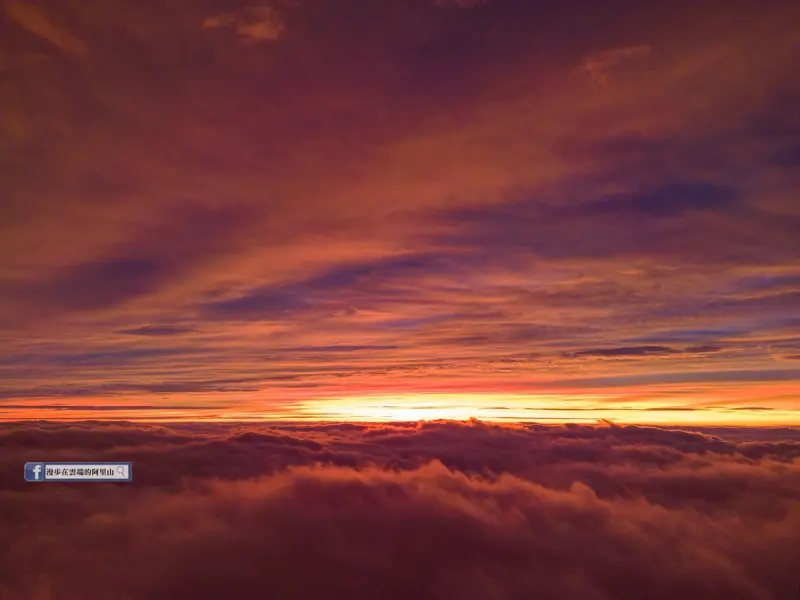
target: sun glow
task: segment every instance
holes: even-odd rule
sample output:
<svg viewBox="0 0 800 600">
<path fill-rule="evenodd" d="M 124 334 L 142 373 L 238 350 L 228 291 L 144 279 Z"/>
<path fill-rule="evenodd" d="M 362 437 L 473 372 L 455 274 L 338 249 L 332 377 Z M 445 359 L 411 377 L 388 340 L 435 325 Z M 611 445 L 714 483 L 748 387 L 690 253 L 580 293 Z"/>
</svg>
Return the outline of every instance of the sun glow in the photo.
<svg viewBox="0 0 800 600">
<path fill-rule="evenodd" d="M 599 394 L 575 395 L 437 394 L 413 394 L 409 395 L 379 395 L 342 397 L 308 400 L 295 407 L 295 415 L 329 421 L 362 421 L 366 422 L 444 420 L 466 421 L 475 418 L 482 420 L 501 422 L 527 421 L 592 423 L 601 420 L 609 420 L 623 424 L 686 425 L 716 424 L 721 425 L 773 425 L 797 423 L 800 418 L 797 411 L 787 410 L 760 411 L 722 407 L 702 407 L 688 409 L 672 406 L 654 407 L 653 402 L 640 399 L 621 403 L 619 397 Z"/>
<path fill-rule="evenodd" d="M 335 395 L 276 399 L 261 392 L 241 393 L 233 400 L 223 396 L 204 395 L 202 407 L 195 399 L 165 398 L 166 404 L 155 405 L 147 395 L 115 399 L 112 407 L 114 419 L 130 421 L 340 421 L 372 422 L 438 420 L 466 421 L 473 418 L 489 422 L 507 422 L 592 423 L 605 419 L 621 424 L 637 424 L 691 426 L 707 425 L 800 426 L 800 413 L 797 409 L 797 398 L 790 387 L 780 388 L 772 385 L 701 390 L 686 395 L 680 388 L 619 390 L 585 393 L 578 390 L 557 393 L 461 392 L 405 392 Z M 94 398 L 80 398 L 78 402 L 55 402 L 50 398 L 18 400 L 15 404 L 0 407 L 0 421 L 11 421 L 52 418 L 64 421 L 109 418 L 109 406 L 98 406 Z"/>
<path fill-rule="evenodd" d="M 583 397 L 577 405 L 574 398 L 570 399 L 575 406 L 559 411 L 559 405 L 563 408 L 565 399 L 559 396 L 547 395 L 525 396 L 514 396 L 491 394 L 413 394 L 400 396 L 392 395 L 381 395 L 322 399 L 305 402 L 298 410 L 317 415 L 329 420 L 378 421 L 459 420 L 464 421 L 474 418 L 495 421 L 545 420 L 593 421 L 598 418 L 593 415 L 581 415 L 574 411 L 590 411 L 592 404 L 607 397 L 601 396 Z"/>
</svg>

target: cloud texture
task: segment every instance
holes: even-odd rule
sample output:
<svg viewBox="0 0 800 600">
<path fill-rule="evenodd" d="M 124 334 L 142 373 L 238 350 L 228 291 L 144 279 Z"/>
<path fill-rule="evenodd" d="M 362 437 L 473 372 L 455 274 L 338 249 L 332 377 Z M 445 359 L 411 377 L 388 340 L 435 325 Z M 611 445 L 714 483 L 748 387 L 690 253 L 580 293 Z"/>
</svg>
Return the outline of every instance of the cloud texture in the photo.
<svg viewBox="0 0 800 600">
<path fill-rule="evenodd" d="M 543 412 L 579 404 L 590 422 L 612 408 L 621 420 L 799 423 L 796 389 L 800 376 L 800 261 L 798 196 L 799 10 L 788 2 L 612 2 L 602 9 L 582 0 L 541 4 L 522 0 L 297 0 L 152 3 L 118 0 L 103 3 L 3 0 L 0 9 L 0 419 L 52 418 L 53 397 L 76 410 L 59 418 L 86 418 L 87 406 L 131 404 L 125 418 L 147 417 L 146 406 L 175 406 L 175 418 L 263 416 L 314 418 L 388 417 L 378 409 L 354 416 L 353 399 L 391 396 L 430 406 L 441 395 L 478 399 L 458 401 L 480 416 L 499 418 L 498 405 L 514 418 L 545 417 Z"/>
<path fill-rule="evenodd" d="M 797 430 L 713 429 L 705 432 L 639 427 L 517 425 L 501 427 L 474 421 L 382 424 L 297 424 L 266 427 L 241 424 L 5 424 L 0 431 L 4 451 L 0 463 L 0 594 L 7 600 L 110 600 L 246 598 L 361 598 L 605 600 L 695 598 L 735 600 L 794 599 L 800 543 L 800 438 Z M 20 473 L 23 460 L 134 460 L 133 484 L 24 484 Z"/>
</svg>

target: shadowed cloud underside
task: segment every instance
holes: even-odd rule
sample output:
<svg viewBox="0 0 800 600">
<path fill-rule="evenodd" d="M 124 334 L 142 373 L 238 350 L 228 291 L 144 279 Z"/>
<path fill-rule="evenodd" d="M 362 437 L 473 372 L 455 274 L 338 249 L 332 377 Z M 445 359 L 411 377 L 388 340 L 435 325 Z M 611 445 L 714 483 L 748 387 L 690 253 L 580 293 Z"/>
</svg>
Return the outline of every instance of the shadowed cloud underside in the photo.
<svg viewBox="0 0 800 600">
<path fill-rule="evenodd" d="M 692 431 L 666 428 L 517 425 L 501 427 L 474 421 L 377 424 L 336 423 L 255 425 L 249 424 L 10 423 L 0 425 L 0 593 L 4 600 L 47 598 L 91 600 L 173 598 L 201 600 L 271 597 L 326 600 L 416 599 L 667 600 L 679 597 L 713 600 L 791 600 L 797 587 L 800 538 L 800 434 L 797 429 L 711 428 Z M 133 460 L 134 484 L 27 484 L 22 481 L 22 462 L 32 459 L 32 449 L 51 460 Z"/>
</svg>

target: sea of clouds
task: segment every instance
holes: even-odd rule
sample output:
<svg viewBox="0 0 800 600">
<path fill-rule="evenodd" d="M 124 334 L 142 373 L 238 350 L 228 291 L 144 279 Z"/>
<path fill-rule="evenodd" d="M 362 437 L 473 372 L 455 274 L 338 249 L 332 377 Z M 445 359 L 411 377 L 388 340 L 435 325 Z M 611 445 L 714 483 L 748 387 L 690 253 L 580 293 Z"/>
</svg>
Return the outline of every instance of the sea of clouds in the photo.
<svg viewBox="0 0 800 600">
<path fill-rule="evenodd" d="M 539 600 L 795 599 L 800 581 L 800 432 L 796 429 L 715 429 L 695 430 L 609 425 L 493 425 L 474 421 L 382 424 L 245 424 L 11 423 L 0 426 L 0 599 L 5 600 L 216 600 L 224 599 Z M 22 475 L 23 462 L 43 460 L 133 460 L 133 483 L 25 484 Z"/>
</svg>

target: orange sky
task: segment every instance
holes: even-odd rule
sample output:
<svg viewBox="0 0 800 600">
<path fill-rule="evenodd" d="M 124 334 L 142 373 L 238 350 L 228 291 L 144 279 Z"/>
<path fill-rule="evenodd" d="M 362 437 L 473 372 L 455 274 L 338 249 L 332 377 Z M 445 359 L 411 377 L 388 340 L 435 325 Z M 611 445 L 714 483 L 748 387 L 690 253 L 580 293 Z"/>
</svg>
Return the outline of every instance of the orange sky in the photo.
<svg viewBox="0 0 800 600">
<path fill-rule="evenodd" d="M 585 0 L 563 2 L 404 0 L 144 3 L 128 0 L 103 3 L 0 1 L 0 419 L 381 419 L 459 418 L 800 425 L 800 119 L 799 115 L 800 10 L 783 3 L 611 2 L 601 11 Z"/>
</svg>

